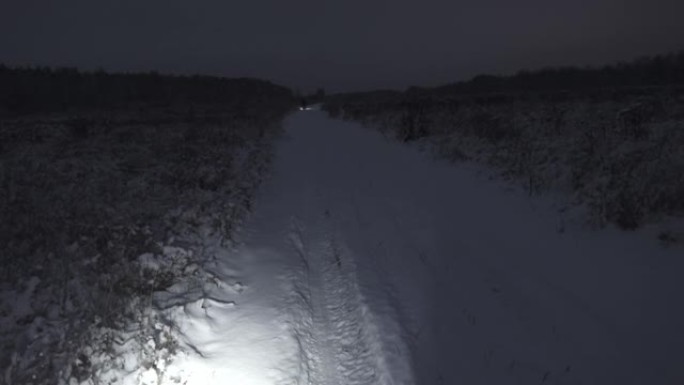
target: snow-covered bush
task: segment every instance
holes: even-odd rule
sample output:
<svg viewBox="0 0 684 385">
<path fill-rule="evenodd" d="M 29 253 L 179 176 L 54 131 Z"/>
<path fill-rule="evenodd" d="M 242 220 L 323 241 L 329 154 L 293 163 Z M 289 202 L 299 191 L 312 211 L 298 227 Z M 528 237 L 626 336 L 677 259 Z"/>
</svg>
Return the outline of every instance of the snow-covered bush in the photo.
<svg viewBox="0 0 684 385">
<path fill-rule="evenodd" d="M 230 110 L 208 115 L 209 107 L 196 106 L 191 120 L 182 112 L 155 110 L 114 114 L 2 120 L 0 127 L 0 241 L 0 349 L 0 384 L 28 384 L 87 383 L 94 373 L 106 371 L 108 365 L 123 365 L 128 369 L 144 367 L 159 369 L 162 361 L 170 358 L 174 343 L 168 336 L 162 338 L 164 325 L 148 307 L 152 293 L 168 288 L 180 281 L 201 280 L 202 253 L 197 240 L 211 233 L 229 243 L 239 220 L 249 211 L 253 194 L 268 167 L 272 141 L 279 133 L 279 121 L 286 111 L 281 109 L 255 114 Z M 125 357 L 120 348 L 122 343 L 136 343 L 140 358 Z"/>
</svg>

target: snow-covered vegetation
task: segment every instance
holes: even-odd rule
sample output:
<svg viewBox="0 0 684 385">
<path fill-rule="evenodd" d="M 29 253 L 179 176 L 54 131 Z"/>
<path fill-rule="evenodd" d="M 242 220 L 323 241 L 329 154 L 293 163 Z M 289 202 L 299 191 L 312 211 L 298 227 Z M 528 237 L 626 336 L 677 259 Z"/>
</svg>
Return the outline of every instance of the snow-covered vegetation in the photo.
<svg viewBox="0 0 684 385">
<path fill-rule="evenodd" d="M 210 236 L 227 243 L 252 204 L 253 193 L 270 165 L 272 140 L 280 134 L 280 120 L 295 104 L 289 90 L 266 82 L 244 79 L 166 77 L 155 74 L 133 75 L 84 74 L 71 70 L 28 69 L 16 70 L 1 67 L 0 75 L 3 97 L 0 125 L 0 326 L 0 384 L 30 384 L 85 383 L 93 378 L 106 378 L 105 372 L 115 366 L 131 372 L 158 368 L 176 347 L 168 329 L 151 310 L 152 293 L 180 283 L 191 285 L 209 279 L 202 273 L 204 239 Z M 121 349 L 135 344 L 137 349 Z"/>
<path fill-rule="evenodd" d="M 581 204 L 589 209 L 591 221 L 599 225 L 611 223 L 625 229 L 634 229 L 646 223 L 684 215 L 684 75 L 684 52 L 676 55 L 654 57 L 597 69 L 562 68 L 520 73 L 509 77 L 479 76 L 470 81 L 436 88 L 412 88 L 404 92 L 383 91 L 336 95 L 328 98 L 324 107 L 331 115 L 364 122 L 406 142 L 417 141 L 431 143 L 440 156 L 456 161 L 470 160 L 495 166 L 505 177 L 520 181 L 531 195 L 546 191 L 561 191 L 571 196 L 572 205 Z M 682 240 L 682 234 L 664 233 L 659 236 L 666 242 Z"/>
</svg>

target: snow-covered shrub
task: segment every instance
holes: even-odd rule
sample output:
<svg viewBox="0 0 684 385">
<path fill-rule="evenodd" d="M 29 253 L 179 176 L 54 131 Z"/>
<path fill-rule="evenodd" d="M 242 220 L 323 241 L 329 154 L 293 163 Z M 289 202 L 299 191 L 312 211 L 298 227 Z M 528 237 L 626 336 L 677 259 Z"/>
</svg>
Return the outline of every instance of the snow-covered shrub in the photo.
<svg viewBox="0 0 684 385">
<path fill-rule="evenodd" d="M 171 340 L 148 342 L 159 335 L 159 320 L 149 310 L 150 294 L 167 289 L 181 280 L 191 280 L 205 257 L 194 241 L 210 233 L 230 243 L 238 221 L 250 210 L 252 195 L 267 169 L 273 140 L 279 133 L 278 123 L 285 111 L 272 111 L 257 116 L 229 111 L 210 116 L 198 105 L 192 124 L 172 111 L 147 111 L 142 115 L 128 112 L 118 117 L 86 115 L 47 120 L 33 119 L 3 120 L 0 129 L 0 218 L 0 325 L 0 367 L 6 368 L 0 375 L 0 384 L 54 384 L 71 379 L 79 384 L 107 365 L 139 366 L 157 370 L 173 344 Z M 121 355 L 119 340 L 127 334 L 144 357 L 132 360 Z M 180 241 L 185 245 L 181 251 L 169 248 Z"/>
</svg>

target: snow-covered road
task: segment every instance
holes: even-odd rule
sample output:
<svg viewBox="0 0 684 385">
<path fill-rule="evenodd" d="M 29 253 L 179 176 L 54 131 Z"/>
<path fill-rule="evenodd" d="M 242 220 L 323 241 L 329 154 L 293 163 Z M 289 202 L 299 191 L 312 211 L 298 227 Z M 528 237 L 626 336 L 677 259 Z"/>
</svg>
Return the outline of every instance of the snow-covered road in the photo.
<svg viewBox="0 0 684 385">
<path fill-rule="evenodd" d="M 373 384 L 684 384 L 684 318 L 681 249 L 664 249 L 646 237 L 609 231 L 594 232 L 578 229 L 558 233 L 558 216 L 525 196 L 476 175 L 472 168 L 442 164 L 412 149 L 390 141 L 355 124 L 331 120 L 321 111 L 299 111 L 286 119 L 286 137 L 279 145 L 272 177 L 263 185 L 252 215 L 240 233 L 241 246 L 234 251 L 208 244 L 217 261 L 210 269 L 217 282 L 201 299 L 172 309 L 184 344 L 195 351 L 175 362 L 188 385 L 236 384 L 247 385 L 286 384 L 342 385 Z"/>
</svg>

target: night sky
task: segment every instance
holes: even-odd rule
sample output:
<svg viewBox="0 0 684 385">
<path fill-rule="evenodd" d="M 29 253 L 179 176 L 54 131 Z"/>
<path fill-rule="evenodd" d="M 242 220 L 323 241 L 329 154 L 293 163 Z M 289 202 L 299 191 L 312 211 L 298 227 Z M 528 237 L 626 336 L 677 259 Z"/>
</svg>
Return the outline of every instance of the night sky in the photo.
<svg viewBox="0 0 684 385">
<path fill-rule="evenodd" d="M 379 88 L 404 88 L 411 85 L 435 85 L 469 78 L 480 73 L 502 74 L 549 65 L 601 65 L 646 54 L 664 53 L 684 48 L 684 1 L 680 0 L 381 0 L 299 1 L 267 0 L 220 1 L 215 0 L 3 0 L 0 6 L 0 62 L 11 65 L 37 65 L 74 66 L 85 69 L 139 71 L 156 70 L 166 73 L 199 73 L 228 76 L 247 76 L 263 78 L 304 90 L 324 87 L 330 91 L 365 90 Z"/>
</svg>

